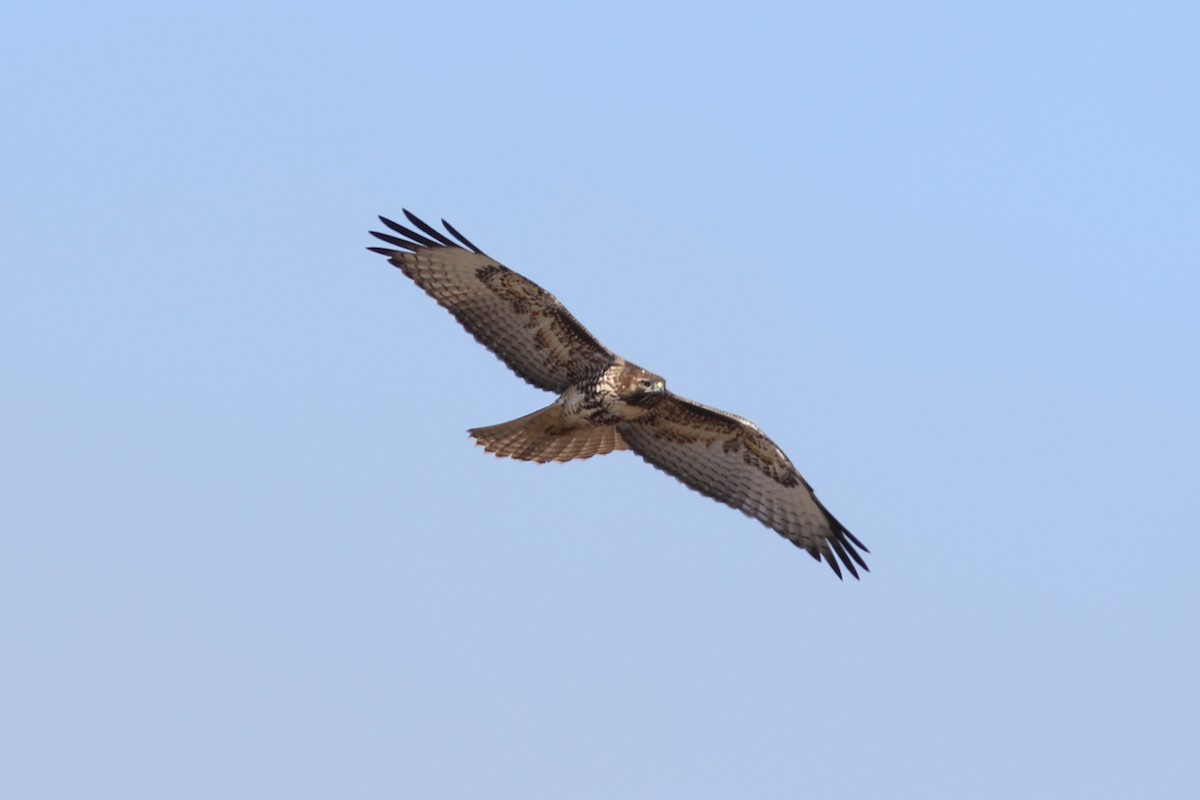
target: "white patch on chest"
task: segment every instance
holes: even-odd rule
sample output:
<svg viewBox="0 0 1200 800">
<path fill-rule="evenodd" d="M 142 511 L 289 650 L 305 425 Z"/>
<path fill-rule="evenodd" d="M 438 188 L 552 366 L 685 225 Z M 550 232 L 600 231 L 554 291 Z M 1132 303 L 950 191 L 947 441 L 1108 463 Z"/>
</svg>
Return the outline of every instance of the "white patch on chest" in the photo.
<svg viewBox="0 0 1200 800">
<path fill-rule="evenodd" d="M 627 403 L 620 398 L 612 374 L 606 373 L 599 378 L 593 388 L 585 389 L 575 386 L 568 387 L 555 403 L 562 407 L 564 421 L 572 427 L 580 425 L 593 426 L 612 425 L 641 416 L 648 410 Z"/>
</svg>

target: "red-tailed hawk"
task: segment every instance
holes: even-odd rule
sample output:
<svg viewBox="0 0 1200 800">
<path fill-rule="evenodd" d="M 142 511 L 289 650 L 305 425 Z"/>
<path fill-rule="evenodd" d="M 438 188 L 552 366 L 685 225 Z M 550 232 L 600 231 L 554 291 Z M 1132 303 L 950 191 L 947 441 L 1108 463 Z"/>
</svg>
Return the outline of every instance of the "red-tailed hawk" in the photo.
<svg viewBox="0 0 1200 800">
<path fill-rule="evenodd" d="M 528 383 L 560 395 L 550 406 L 512 421 L 468 431 L 485 450 L 500 456 L 539 462 L 564 461 L 628 449 L 692 489 L 752 516 L 819 560 L 823 558 L 841 579 L 843 566 L 858 579 L 856 566 L 868 569 L 859 551 L 870 551 L 824 507 L 784 453 L 753 422 L 691 401 L 666 391 L 664 379 L 621 358 L 604 347 L 547 291 L 492 259 L 443 220 L 445 229 L 457 242 L 407 211 L 403 212 L 417 232 L 380 216 L 381 222 L 397 235 L 371 231 L 372 235 L 398 249 L 373 247 L 449 312 L 479 341 Z"/>
</svg>

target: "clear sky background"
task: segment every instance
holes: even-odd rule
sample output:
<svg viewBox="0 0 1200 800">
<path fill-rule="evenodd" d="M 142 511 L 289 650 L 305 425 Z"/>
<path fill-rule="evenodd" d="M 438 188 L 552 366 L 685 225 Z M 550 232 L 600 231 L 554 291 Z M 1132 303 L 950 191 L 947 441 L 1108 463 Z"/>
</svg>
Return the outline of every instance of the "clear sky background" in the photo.
<svg viewBox="0 0 1200 800">
<path fill-rule="evenodd" d="M 1200 13 L 1194 3 L 513 3 L 114 3 L 46 3 L 7 11 L 0 38 L 3 121 L 0 317 L 0 795 L 13 798 L 518 797 L 1120 798 L 1197 796 L 1200 774 L 1197 476 L 1200 424 Z M 519 381 L 398 272 L 365 249 L 376 217 L 405 209 L 453 224 L 492 255 L 553 291 L 608 347 L 665 376 L 675 392 L 752 418 L 787 451 L 832 510 L 871 548 L 869 576 L 844 582 L 756 522 L 687 490 L 628 454 L 544 467 L 484 456 L 464 431 L 531 412 L 553 399 Z"/>
</svg>

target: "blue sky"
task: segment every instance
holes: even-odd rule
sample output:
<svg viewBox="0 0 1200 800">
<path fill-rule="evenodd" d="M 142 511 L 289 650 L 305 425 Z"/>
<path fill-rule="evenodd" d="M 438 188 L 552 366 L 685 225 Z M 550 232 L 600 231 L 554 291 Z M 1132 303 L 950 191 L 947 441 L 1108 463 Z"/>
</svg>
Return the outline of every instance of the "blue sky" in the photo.
<svg viewBox="0 0 1200 800">
<path fill-rule="evenodd" d="M 20 798 L 617 797 L 1025 798 L 1191 796 L 1200 784 L 1195 500 L 1200 442 L 1200 62 L 1195 5 L 1166 3 L 486 4 L 142 4 L 46 4 L 8 12 L 2 39 L 3 147 L 0 446 L 0 794 Z M 366 250 L 375 216 L 405 209 L 449 221 L 489 253 L 553 291 L 609 348 L 663 375 L 675 392 L 752 418 L 788 452 L 826 503 L 871 549 L 869 576 L 845 583 L 755 522 L 688 491 L 628 454 L 544 467 L 485 457 L 464 431 L 525 414 L 552 399 L 519 381 L 395 270 Z"/>
</svg>

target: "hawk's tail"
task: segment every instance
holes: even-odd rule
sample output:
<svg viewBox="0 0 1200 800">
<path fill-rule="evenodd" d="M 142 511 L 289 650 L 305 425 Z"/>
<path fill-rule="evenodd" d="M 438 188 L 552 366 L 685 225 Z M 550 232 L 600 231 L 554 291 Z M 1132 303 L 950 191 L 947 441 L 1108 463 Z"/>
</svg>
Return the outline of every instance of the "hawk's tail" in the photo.
<svg viewBox="0 0 1200 800">
<path fill-rule="evenodd" d="M 498 456 L 543 463 L 550 461 L 566 461 L 586 458 L 628 448 L 613 425 L 594 426 L 584 425 L 569 427 L 563 424 L 562 407 L 556 403 L 531 414 L 493 426 L 470 429 L 469 433 L 485 450 Z"/>
</svg>

